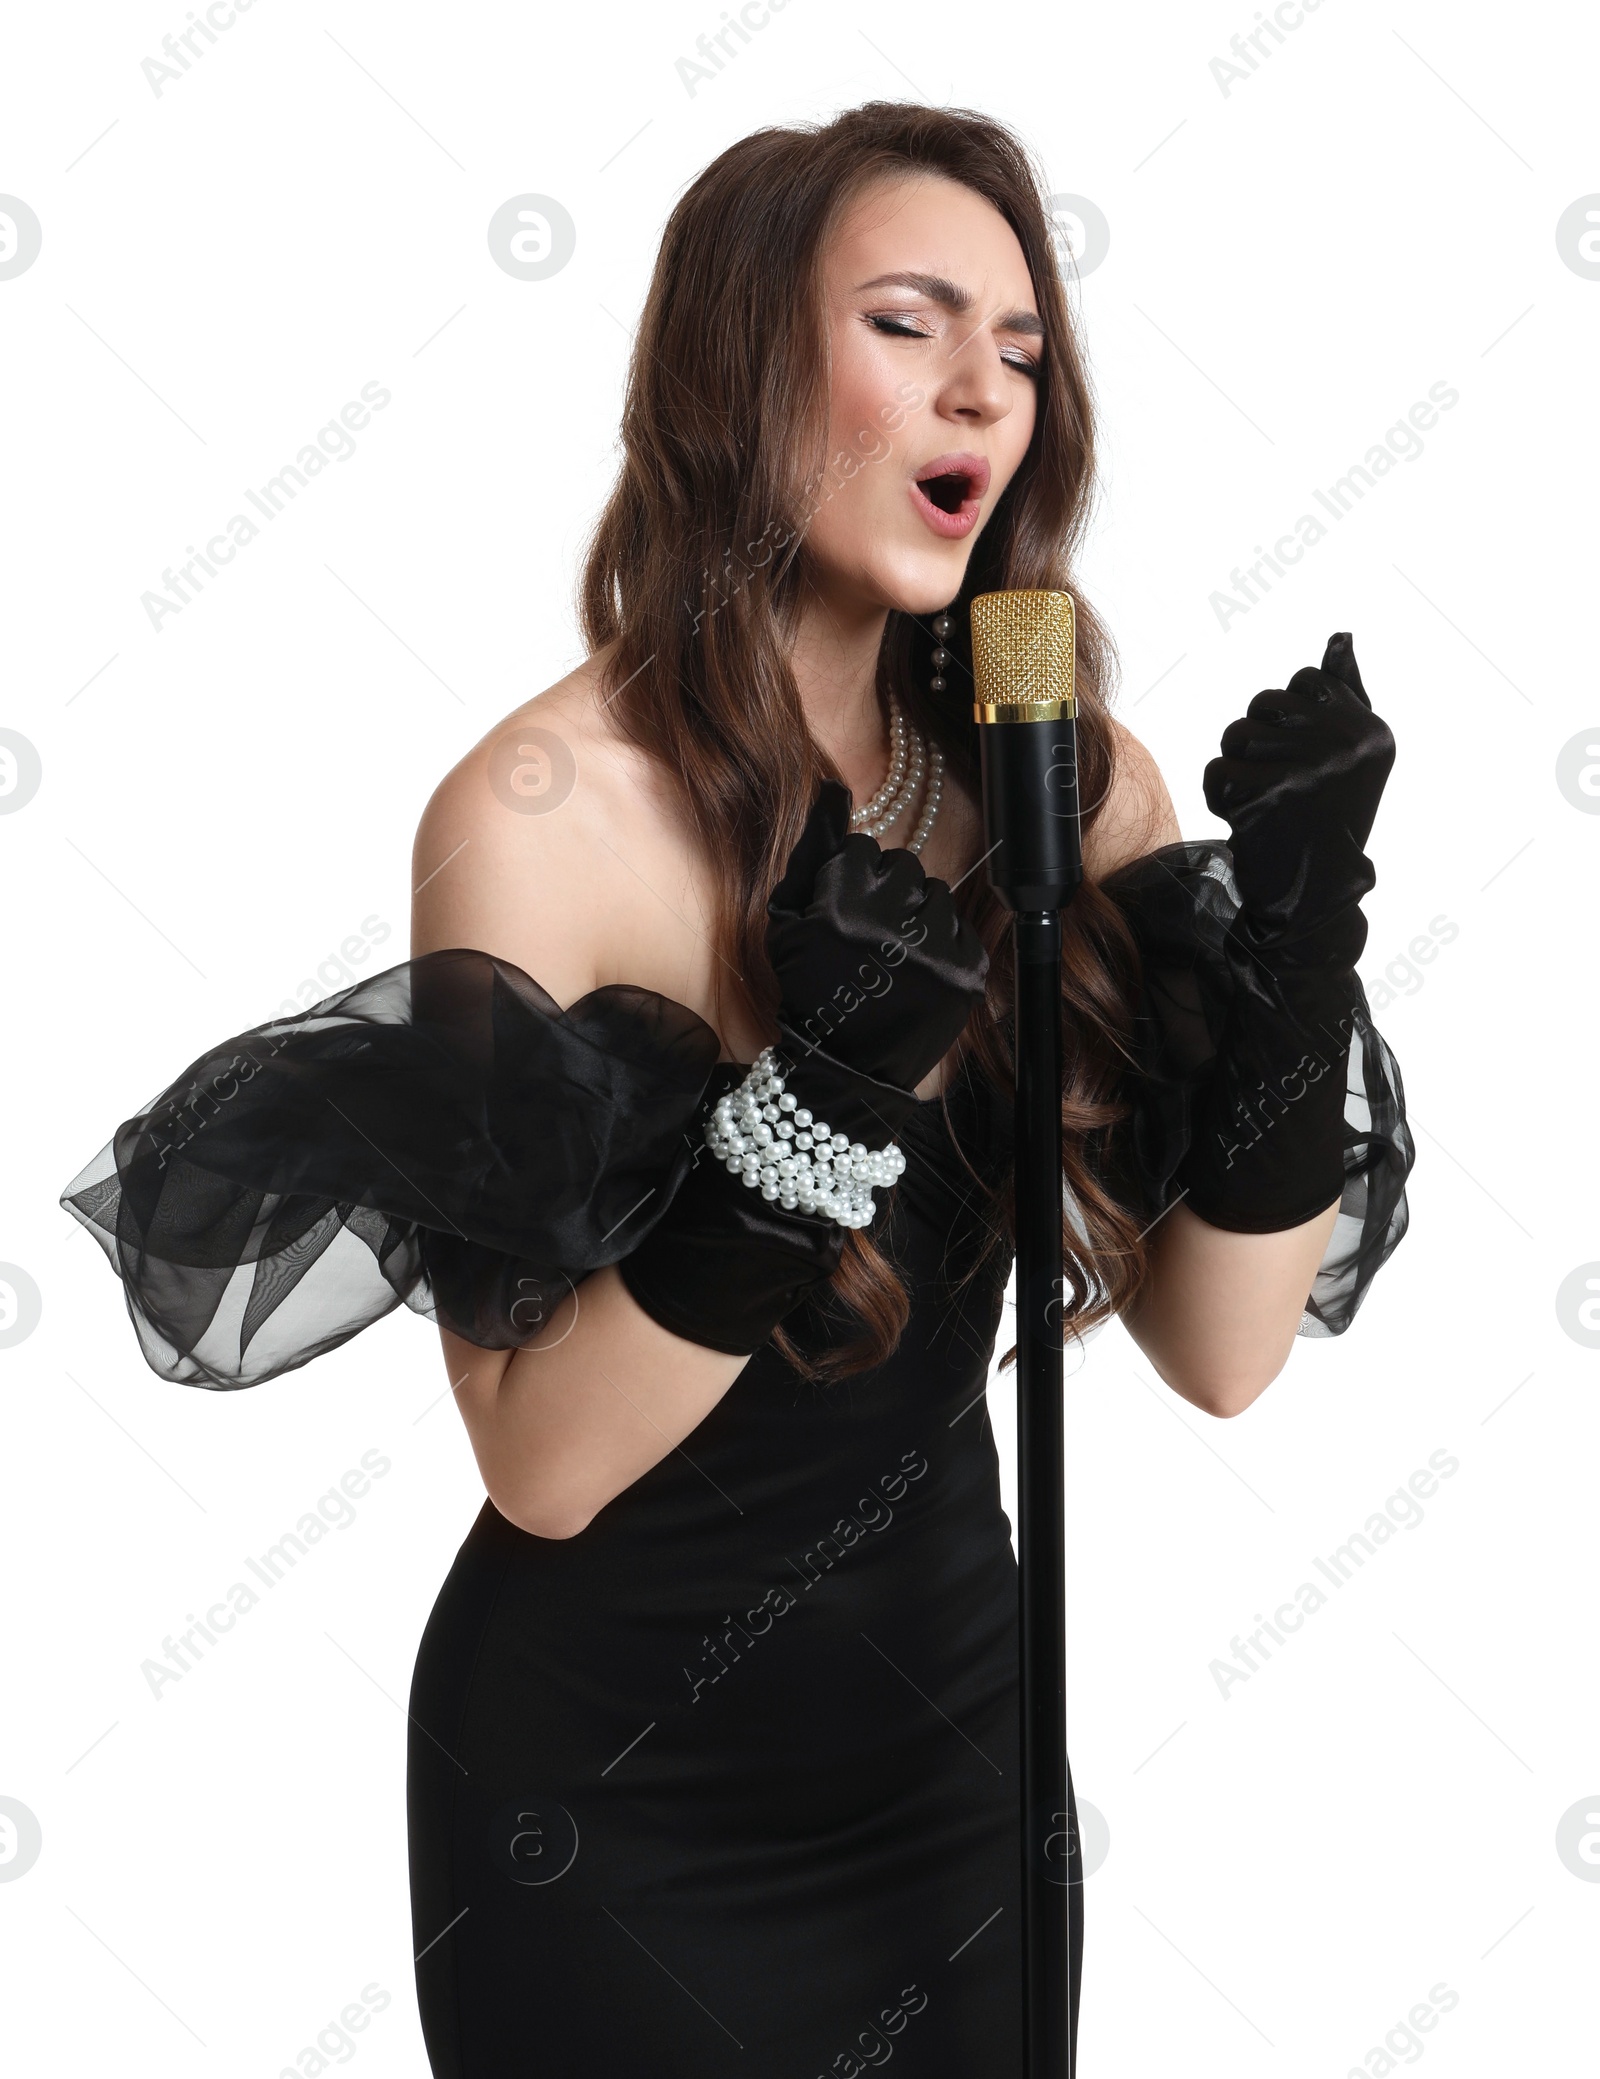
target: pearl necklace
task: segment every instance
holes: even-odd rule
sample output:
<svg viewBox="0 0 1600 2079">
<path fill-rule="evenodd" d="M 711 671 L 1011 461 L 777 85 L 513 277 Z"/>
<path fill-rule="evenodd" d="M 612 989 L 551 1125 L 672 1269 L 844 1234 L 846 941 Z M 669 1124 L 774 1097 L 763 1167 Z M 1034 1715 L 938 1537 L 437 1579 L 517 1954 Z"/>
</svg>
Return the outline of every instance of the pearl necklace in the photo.
<svg viewBox="0 0 1600 2079">
<path fill-rule="evenodd" d="M 905 848 L 919 855 L 936 823 L 941 800 L 944 760 L 941 748 L 936 743 L 931 745 L 909 721 L 892 693 L 889 700 L 891 737 L 888 773 L 883 783 L 868 803 L 851 814 L 850 827 L 877 839 L 914 808 L 921 796 L 921 813 Z"/>
<path fill-rule="evenodd" d="M 928 778 L 921 814 L 905 848 L 914 854 L 920 854 L 937 821 L 942 794 L 944 756 L 937 742 L 930 746 L 919 731 L 909 724 L 892 692 L 889 697 L 891 743 L 887 778 L 867 804 L 851 813 L 850 828 L 877 839 L 916 805 L 926 769 Z M 936 616 L 931 626 L 938 645 L 931 656 L 935 674 L 930 683 L 936 694 L 947 690 L 943 672 L 953 658 L 944 644 L 955 624 L 947 612 Z"/>
</svg>

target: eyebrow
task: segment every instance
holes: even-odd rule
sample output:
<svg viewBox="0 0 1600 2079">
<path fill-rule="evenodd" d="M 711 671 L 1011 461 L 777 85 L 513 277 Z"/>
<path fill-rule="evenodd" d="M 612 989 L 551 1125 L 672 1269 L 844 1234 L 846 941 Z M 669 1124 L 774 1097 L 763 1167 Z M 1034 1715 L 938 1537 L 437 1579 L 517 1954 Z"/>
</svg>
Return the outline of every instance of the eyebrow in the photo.
<svg viewBox="0 0 1600 2079">
<path fill-rule="evenodd" d="M 958 315 L 970 313 L 974 300 L 971 293 L 945 277 L 914 271 L 884 273 L 856 286 L 858 294 L 877 287 L 894 286 L 909 288 Z M 1003 315 L 997 320 L 997 329 L 1032 337 L 1044 338 L 1044 326 L 1039 317 L 1031 311 L 1017 309 Z"/>
</svg>

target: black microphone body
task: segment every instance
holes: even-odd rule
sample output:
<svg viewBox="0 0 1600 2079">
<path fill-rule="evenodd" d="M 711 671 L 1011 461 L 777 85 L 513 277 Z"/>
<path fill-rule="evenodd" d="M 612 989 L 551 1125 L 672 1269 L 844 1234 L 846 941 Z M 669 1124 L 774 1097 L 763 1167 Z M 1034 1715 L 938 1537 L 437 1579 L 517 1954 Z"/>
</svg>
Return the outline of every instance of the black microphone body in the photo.
<svg viewBox="0 0 1600 2079">
<path fill-rule="evenodd" d="M 991 883 L 1008 908 L 1016 912 L 1059 911 L 1082 880 L 1075 716 L 1065 713 L 1056 719 L 1018 719 L 979 724 L 983 804 Z"/>
</svg>

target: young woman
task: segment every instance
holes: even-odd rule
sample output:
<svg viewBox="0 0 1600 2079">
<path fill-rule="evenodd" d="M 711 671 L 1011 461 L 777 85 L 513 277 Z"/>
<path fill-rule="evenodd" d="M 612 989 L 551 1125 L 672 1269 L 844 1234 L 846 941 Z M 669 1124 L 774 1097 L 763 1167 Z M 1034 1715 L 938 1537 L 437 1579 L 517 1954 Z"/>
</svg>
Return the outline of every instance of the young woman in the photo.
<svg viewBox="0 0 1600 2079">
<path fill-rule="evenodd" d="M 872 103 L 819 128 L 765 130 L 731 147 L 689 188 L 668 223 L 632 358 L 621 474 L 582 574 L 586 662 L 494 729 L 437 787 L 418 828 L 411 961 L 204 1055 L 68 1189 L 123 1278 L 147 1358 L 171 1379 L 238 1387 L 309 1361 L 402 1300 L 432 1318 L 488 1495 L 427 1622 L 412 1690 L 408 1796 L 418 1996 L 438 2075 L 856 2074 L 899 2053 L 909 2076 L 1021 2072 L 1015 1569 L 982 1398 L 1011 1258 L 1008 922 L 984 878 L 965 604 L 983 590 L 1065 587 L 1093 484 L 1092 412 L 1036 174 L 1013 136 L 981 115 Z M 1066 1318 L 1078 1335 L 1116 1312 L 1172 1389 L 1219 1417 L 1243 1411 L 1281 1370 L 1297 1333 L 1341 1333 L 1405 1226 L 1409 1138 L 1399 1076 L 1355 977 L 1373 871 L 1363 852 L 1395 746 L 1368 703 L 1346 635 L 1227 730 L 1205 787 L 1233 842 L 1184 842 L 1152 758 L 1107 712 L 1109 642 L 1076 594 L 1086 882 L 1064 917 Z"/>
</svg>

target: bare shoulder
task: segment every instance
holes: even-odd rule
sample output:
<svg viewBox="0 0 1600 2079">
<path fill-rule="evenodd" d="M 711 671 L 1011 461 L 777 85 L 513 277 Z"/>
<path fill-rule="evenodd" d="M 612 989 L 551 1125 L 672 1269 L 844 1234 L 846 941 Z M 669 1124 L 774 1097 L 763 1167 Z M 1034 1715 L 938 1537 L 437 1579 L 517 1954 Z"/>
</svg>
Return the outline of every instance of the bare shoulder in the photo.
<svg viewBox="0 0 1600 2079">
<path fill-rule="evenodd" d="M 1085 841 L 1085 868 L 1092 879 L 1101 880 L 1128 863 L 1165 844 L 1180 841 L 1181 833 L 1169 791 L 1154 756 L 1125 724 L 1113 716 L 1108 717 L 1116 750 L 1110 792 Z"/>
<path fill-rule="evenodd" d="M 521 966 L 563 1007 L 607 981 L 629 980 L 660 987 L 657 975 L 633 972 L 643 858 L 645 882 L 680 879 L 685 847 L 653 761 L 619 736 L 608 718 L 601 683 L 603 651 L 504 717 L 439 781 L 420 818 L 413 851 L 412 953 L 470 945 Z"/>
</svg>

